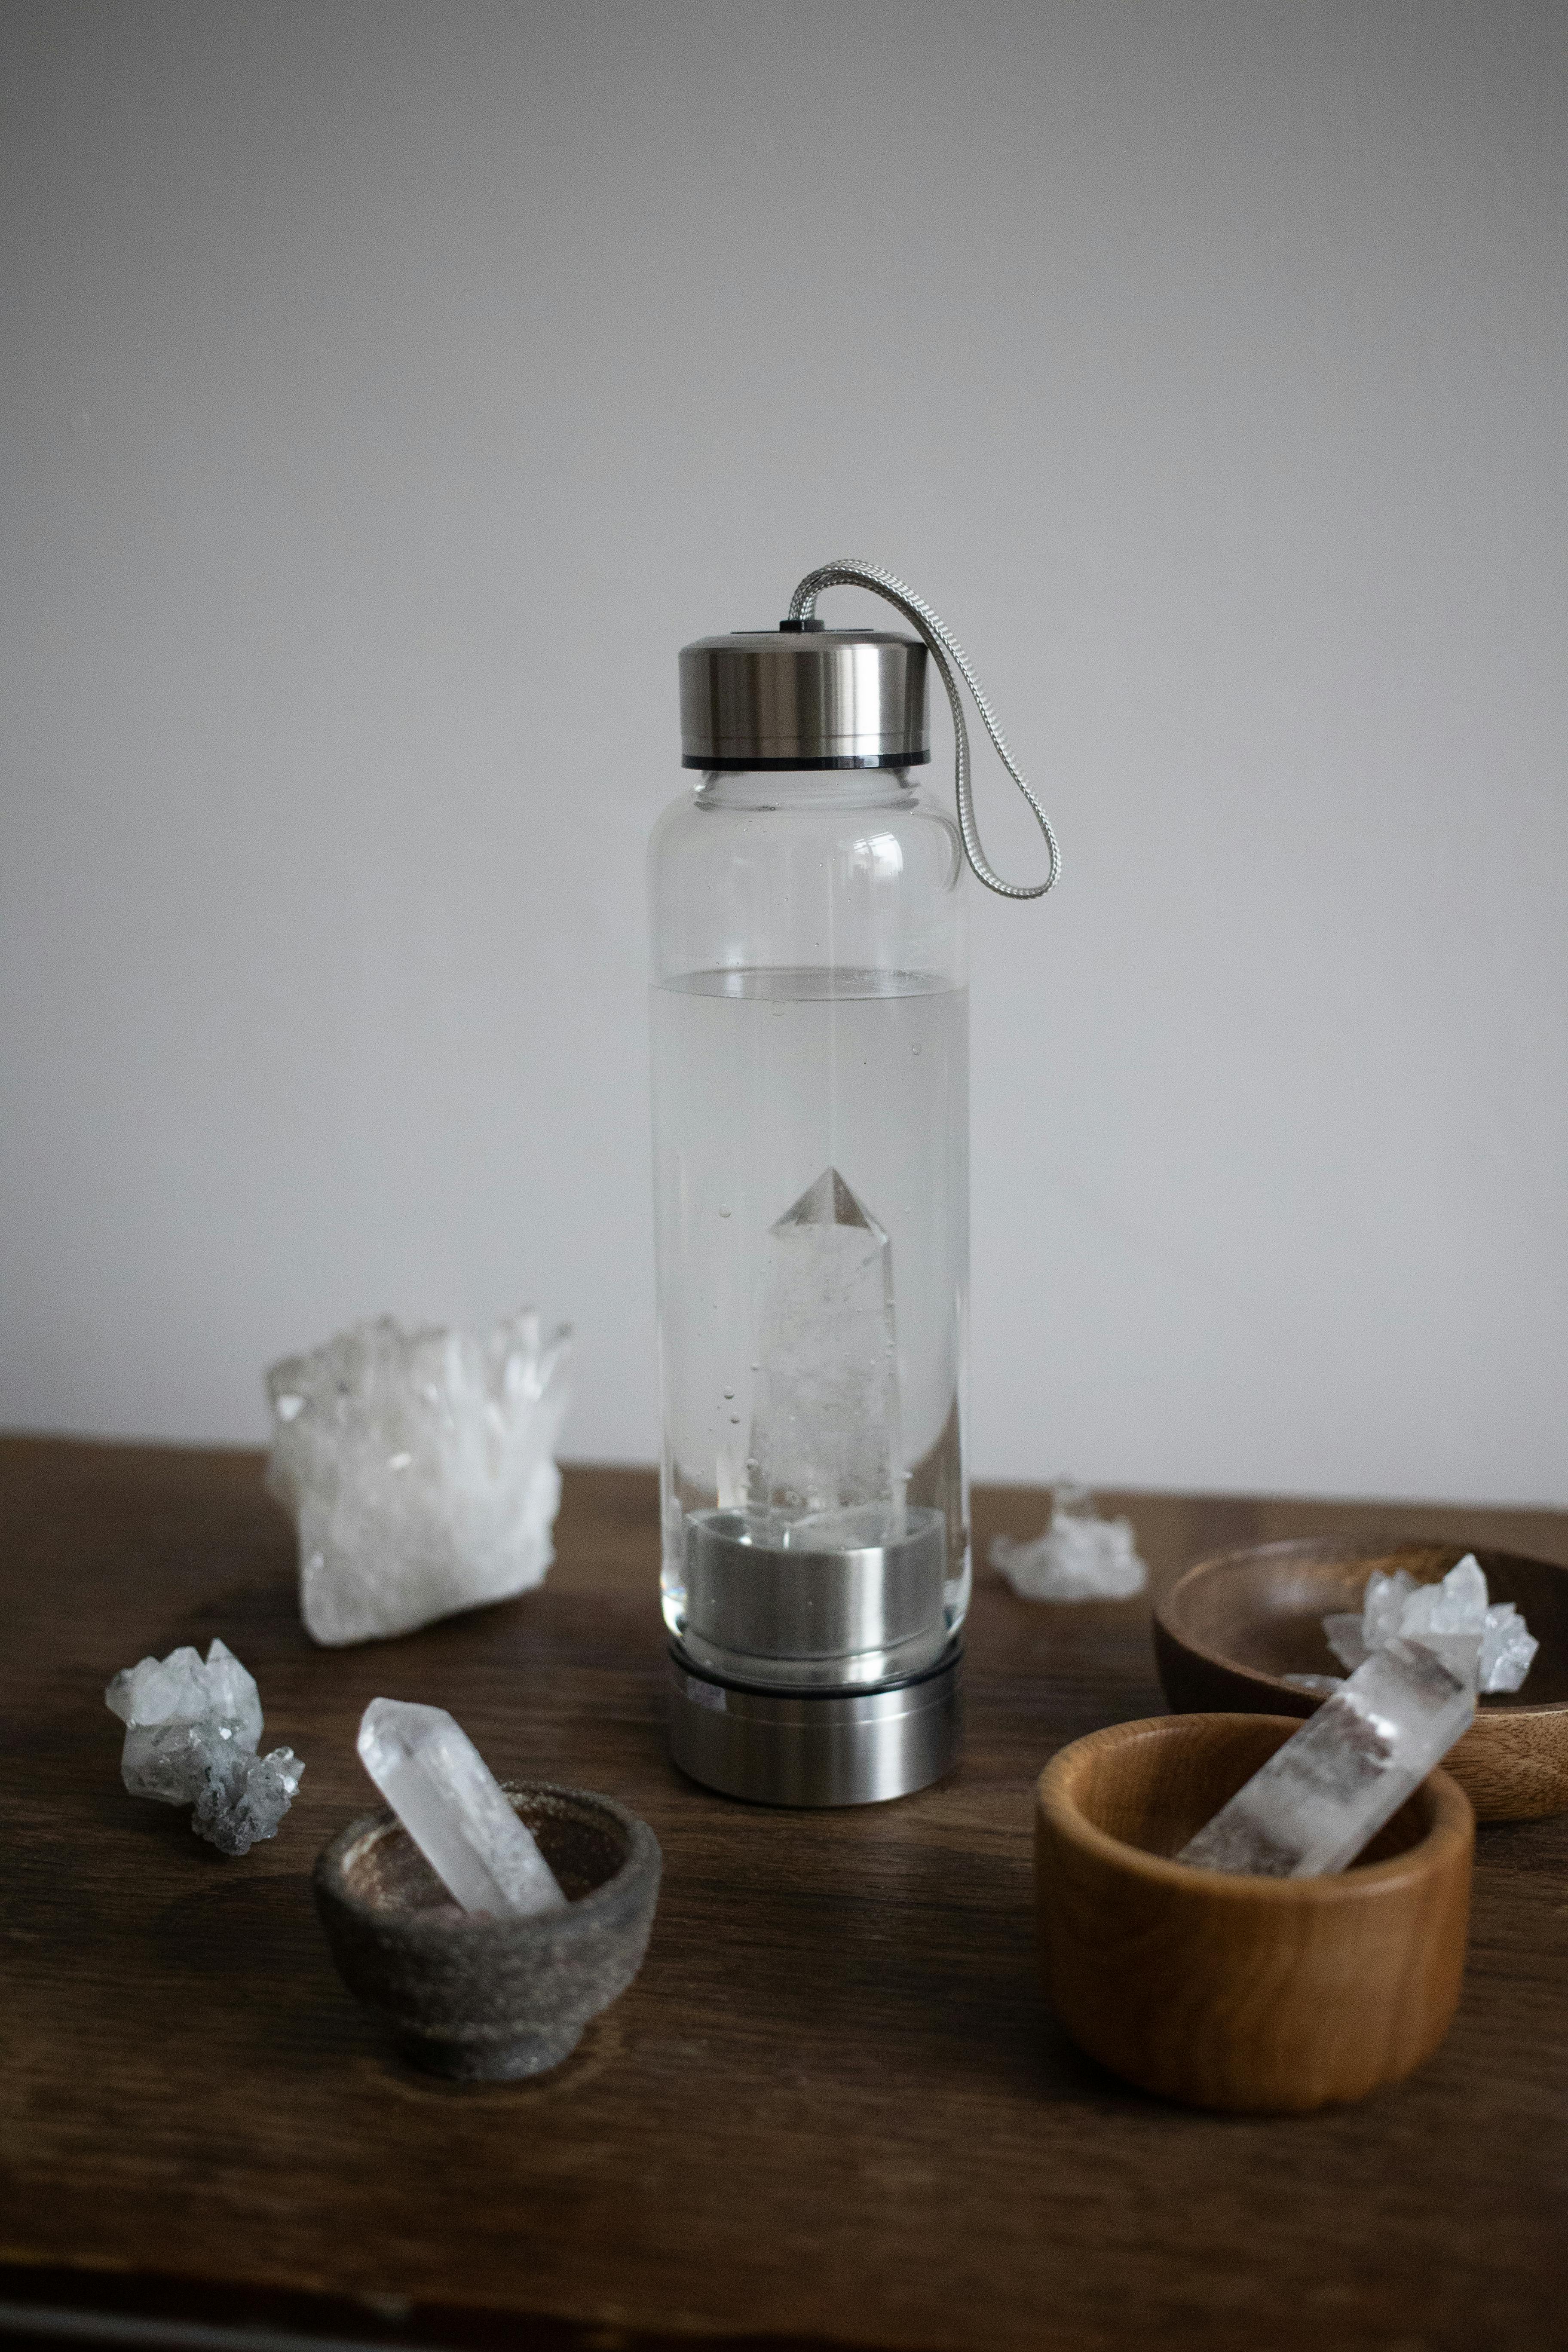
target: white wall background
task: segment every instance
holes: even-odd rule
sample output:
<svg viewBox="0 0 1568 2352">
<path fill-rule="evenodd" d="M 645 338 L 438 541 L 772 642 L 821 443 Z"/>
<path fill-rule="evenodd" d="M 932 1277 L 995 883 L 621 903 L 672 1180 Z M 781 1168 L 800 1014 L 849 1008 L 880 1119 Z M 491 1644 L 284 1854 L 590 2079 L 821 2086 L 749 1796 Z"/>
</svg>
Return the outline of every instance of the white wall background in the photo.
<svg viewBox="0 0 1568 2352">
<path fill-rule="evenodd" d="M 0 1418 L 13 1425 L 235 1440 L 262 1435 L 261 1366 L 367 1312 L 485 1318 L 530 1296 L 582 1333 L 574 1455 L 648 1459 L 656 1446 L 643 994 L 642 843 L 678 775 L 674 652 L 695 634 L 774 620 L 803 570 L 853 551 L 912 577 L 963 637 L 1060 826 L 1067 878 L 1046 907 L 976 906 L 973 1462 L 980 1475 L 1568 1502 L 1568 11 L 1548 0 L 42 0 L 9 3 L 3 89 L 4 678 L 0 680 Z M 992 769 L 981 813 L 996 860 L 1038 868 Z"/>
</svg>

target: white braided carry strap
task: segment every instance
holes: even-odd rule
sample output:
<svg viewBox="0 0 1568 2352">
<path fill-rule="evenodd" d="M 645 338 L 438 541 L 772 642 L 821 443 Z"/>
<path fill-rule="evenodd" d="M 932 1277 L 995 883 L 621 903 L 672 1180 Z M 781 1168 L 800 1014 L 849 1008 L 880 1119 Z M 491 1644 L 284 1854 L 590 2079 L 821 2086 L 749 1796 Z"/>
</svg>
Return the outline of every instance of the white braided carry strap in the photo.
<svg viewBox="0 0 1568 2352">
<path fill-rule="evenodd" d="M 1013 759 L 991 708 L 965 653 L 941 618 L 910 586 L 880 566 L 857 559 L 840 559 L 811 572 L 799 584 L 792 595 L 788 617 L 795 622 L 813 619 L 818 593 L 833 585 L 857 585 L 878 594 L 900 610 L 925 642 L 945 688 L 952 718 L 955 743 L 955 790 L 959 827 L 966 857 L 977 879 L 997 894 L 1017 901 L 1041 898 L 1060 877 L 1060 852 L 1050 821 Z M 962 676 L 998 756 L 1031 809 L 1045 836 L 1050 864 L 1046 880 L 1029 887 L 1009 883 L 999 877 L 984 857 L 973 815 L 968 731 L 953 669 Z"/>
</svg>

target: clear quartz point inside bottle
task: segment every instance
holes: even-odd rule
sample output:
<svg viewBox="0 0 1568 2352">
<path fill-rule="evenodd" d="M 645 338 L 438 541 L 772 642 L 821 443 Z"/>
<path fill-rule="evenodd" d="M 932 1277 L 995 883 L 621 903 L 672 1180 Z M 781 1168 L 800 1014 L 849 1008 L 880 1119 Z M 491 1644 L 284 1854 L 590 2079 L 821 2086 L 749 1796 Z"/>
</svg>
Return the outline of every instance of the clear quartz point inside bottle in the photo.
<svg viewBox="0 0 1568 2352">
<path fill-rule="evenodd" d="M 905 1475 L 902 1469 L 891 1246 L 888 1235 L 836 1169 L 827 1168 L 770 1229 L 761 1253 L 760 1370 L 755 1378 L 746 1511 L 752 1541 L 809 1549 L 842 1549 L 896 1541 L 905 1534 Z"/>
</svg>

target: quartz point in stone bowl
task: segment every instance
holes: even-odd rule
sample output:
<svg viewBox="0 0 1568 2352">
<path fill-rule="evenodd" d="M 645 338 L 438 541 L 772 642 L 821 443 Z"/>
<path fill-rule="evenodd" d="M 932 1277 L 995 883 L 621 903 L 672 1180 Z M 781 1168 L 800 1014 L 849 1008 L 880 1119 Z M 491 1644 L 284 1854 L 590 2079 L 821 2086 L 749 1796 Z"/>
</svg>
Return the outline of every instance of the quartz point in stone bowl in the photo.
<svg viewBox="0 0 1568 2352">
<path fill-rule="evenodd" d="M 1137 1551 L 1132 1524 L 1124 1517 L 1110 1521 L 1097 1516 L 1089 1490 L 1068 1479 L 1053 1486 L 1051 1521 L 1042 1537 L 1025 1543 L 1003 1534 L 993 1540 L 989 1559 L 1022 1599 L 1060 1601 L 1129 1598 L 1145 1588 L 1147 1570 Z"/>
<path fill-rule="evenodd" d="M 1283 1877 L 1325 1874 L 1343 1870 L 1397 1811 L 1468 1727 L 1475 1713 L 1479 1643 L 1474 1635 L 1433 1633 L 1425 1642 L 1397 1635 L 1384 1642 L 1187 1843 L 1175 1859 L 1208 1870 Z"/>
<path fill-rule="evenodd" d="M 127 1726 L 121 1758 L 121 1778 L 128 1792 L 177 1806 L 193 1806 L 193 1830 L 229 1855 L 243 1855 L 254 1843 L 274 1836 L 300 1786 L 304 1768 L 287 1747 L 261 1758 L 257 1752 L 264 1721 L 256 1682 L 221 1640 L 214 1638 L 205 1663 L 193 1646 L 179 1647 L 162 1661 L 151 1656 L 115 1675 L 105 1690 L 105 1704 Z"/>
<path fill-rule="evenodd" d="M 566 1406 L 567 1330 L 542 1341 L 539 1317 L 526 1309 L 485 1334 L 437 1328 L 407 1333 L 387 1317 L 339 1335 L 315 1352 L 276 1363 L 266 1377 L 275 1425 L 267 1484 L 297 1519 L 302 1619 L 310 1634 L 323 1645 L 339 1645 L 405 1633 L 459 1611 L 514 1596 L 542 1581 L 553 1556 L 550 1537 L 561 1494 L 553 1454 Z"/>
<path fill-rule="evenodd" d="M 463 1909 L 497 1916 L 525 1916 L 564 1906 L 566 1898 L 536 1842 L 465 1732 L 444 1709 L 378 1696 L 363 1711 L 357 1748 L 368 1774 L 431 1866 Z"/>
</svg>

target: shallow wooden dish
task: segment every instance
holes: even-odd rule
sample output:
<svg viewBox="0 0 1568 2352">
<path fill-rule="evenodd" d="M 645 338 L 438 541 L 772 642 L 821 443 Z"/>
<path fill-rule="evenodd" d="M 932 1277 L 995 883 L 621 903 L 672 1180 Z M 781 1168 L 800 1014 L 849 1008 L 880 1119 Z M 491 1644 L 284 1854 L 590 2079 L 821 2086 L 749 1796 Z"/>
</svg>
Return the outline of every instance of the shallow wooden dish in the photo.
<svg viewBox="0 0 1568 2352">
<path fill-rule="evenodd" d="M 1173 1710 L 1243 1710 L 1307 1717 L 1319 1702 L 1279 1679 L 1287 1673 L 1343 1673 L 1322 1634 L 1321 1618 L 1331 1612 L 1358 1610 L 1369 1571 L 1402 1568 L 1424 1582 L 1438 1580 L 1473 1548 L 1388 1541 L 1343 1544 L 1307 1538 L 1238 1549 L 1210 1557 L 1186 1572 L 1154 1608 L 1153 1633 L 1159 1676 Z M 1474 1547 L 1493 1599 L 1515 1603 L 1541 1645 L 1521 1693 L 1482 1697 L 1475 1723 L 1444 1761 L 1483 1822 L 1537 1818 L 1568 1811 L 1568 1569 L 1510 1552 Z"/>
<path fill-rule="evenodd" d="M 1434 1772 L 1348 1872 L 1289 1881 L 1196 1870 L 1170 1858 L 1298 1727 L 1298 1719 L 1227 1714 L 1152 1718 L 1116 1726 L 1073 1742 L 1047 1766 L 1036 1789 L 1036 1885 L 1043 1983 L 1062 2023 L 1086 2051 L 1134 2084 L 1190 2105 L 1251 2112 L 1299 2112 L 1353 2101 L 1413 2072 L 1441 2042 L 1457 2007 L 1463 1968 L 1474 1838 L 1471 1806 L 1446 1772 Z"/>
</svg>

